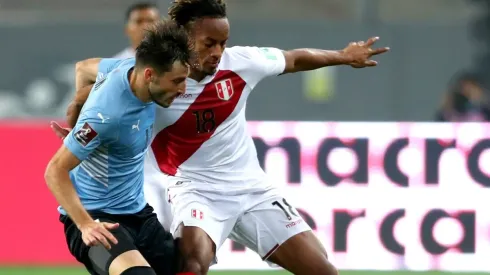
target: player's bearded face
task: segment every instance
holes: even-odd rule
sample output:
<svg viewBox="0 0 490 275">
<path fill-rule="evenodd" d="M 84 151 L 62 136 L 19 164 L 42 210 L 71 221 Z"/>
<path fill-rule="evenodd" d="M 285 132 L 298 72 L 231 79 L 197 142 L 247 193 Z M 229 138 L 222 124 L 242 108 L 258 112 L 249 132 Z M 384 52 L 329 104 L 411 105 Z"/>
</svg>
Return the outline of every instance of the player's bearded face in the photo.
<svg viewBox="0 0 490 275">
<path fill-rule="evenodd" d="M 148 92 L 152 100 L 157 104 L 165 108 L 169 107 L 175 99 L 177 97 L 181 94 L 185 93 L 185 81 L 187 77 L 189 70 L 188 66 L 176 61 L 173 66 L 172 70 L 159 75 L 154 75 L 149 79 L 148 86 Z"/>
</svg>

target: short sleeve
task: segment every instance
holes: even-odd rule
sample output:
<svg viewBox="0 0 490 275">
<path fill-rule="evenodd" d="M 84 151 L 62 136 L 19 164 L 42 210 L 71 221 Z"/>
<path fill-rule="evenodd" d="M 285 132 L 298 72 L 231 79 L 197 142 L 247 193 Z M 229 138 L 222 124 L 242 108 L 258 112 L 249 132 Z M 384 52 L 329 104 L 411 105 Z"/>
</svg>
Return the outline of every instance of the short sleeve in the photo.
<svg viewBox="0 0 490 275">
<path fill-rule="evenodd" d="M 106 115 L 101 111 L 92 109 L 83 112 L 78 120 L 76 125 L 64 140 L 64 145 L 81 161 L 85 160 L 90 154 L 102 144 L 110 142 L 117 138 L 117 125 L 115 121 L 111 121 L 110 117 Z"/>
<path fill-rule="evenodd" d="M 125 59 L 111 58 L 104 58 L 99 62 L 97 78 L 96 80 L 98 81 L 99 80 L 105 76 L 110 72 L 120 65 Z"/>
<path fill-rule="evenodd" d="M 232 50 L 233 60 L 239 64 L 247 64 L 244 69 L 245 73 L 254 86 L 263 79 L 270 76 L 276 76 L 281 74 L 284 72 L 286 64 L 284 53 L 279 48 L 265 47 L 233 47 Z"/>
</svg>

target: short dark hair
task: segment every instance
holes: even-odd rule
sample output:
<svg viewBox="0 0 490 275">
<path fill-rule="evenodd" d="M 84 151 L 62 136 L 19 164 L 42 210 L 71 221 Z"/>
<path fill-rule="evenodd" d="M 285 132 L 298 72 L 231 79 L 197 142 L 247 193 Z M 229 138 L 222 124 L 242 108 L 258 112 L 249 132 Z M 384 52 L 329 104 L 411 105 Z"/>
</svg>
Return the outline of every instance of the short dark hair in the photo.
<svg viewBox="0 0 490 275">
<path fill-rule="evenodd" d="M 148 66 L 152 67 L 159 73 L 167 72 L 171 70 L 174 62 L 179 61 L 183 64 L 189 64 L 192 51 L 187 32 L 183 27 L 178 25 L 173 20 L 161 20 L 146 31 L 146 35 L 136 50 L 136 67 Z"/>
<path fill-rule="evenodd" d="M 168 13 L 170 18 L 182 26 L 186 26 L 189 22 L 193 22 L 197 19 L 204 18 L 226 18 L 226 3 L 222 0 L 175 0 L 171 5 Z"/>
<path fill-rule="evenodd" d="M 158 8 L 156 4 L 151 2 L 138 2 L 140 3 L 136 3 L 128 7 L 125 14 L 125 21 L 128 22 L 130 18 L 132 13 L 135 11 L 137 11 L 149 9 L 154 9 L 158 10 Z"/>
</svg>

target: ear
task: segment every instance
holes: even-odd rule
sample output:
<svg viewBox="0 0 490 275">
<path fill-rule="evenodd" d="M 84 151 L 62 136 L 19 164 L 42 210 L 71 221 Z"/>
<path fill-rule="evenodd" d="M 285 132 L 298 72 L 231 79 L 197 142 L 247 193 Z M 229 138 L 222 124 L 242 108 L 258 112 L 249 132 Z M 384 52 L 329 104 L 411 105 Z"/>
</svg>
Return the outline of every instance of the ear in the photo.
<svg viewBox="0 0 490 275">
<path fill-rule="evenodd" d="M 158 77 L 160 76 L 159 74 L 154 68 L 150 67 L 146 67 L 144 70 L 144 78 L 146 82 L 152 82 L 157 81 Z"/>
<path fill-rule="evenodd" d="M 146 82 L 151 82 L 153 77 L 155 76 L 155 73 L 153 69 L 148 67 L 144 69 L 144 78 Z"/>
</svg>

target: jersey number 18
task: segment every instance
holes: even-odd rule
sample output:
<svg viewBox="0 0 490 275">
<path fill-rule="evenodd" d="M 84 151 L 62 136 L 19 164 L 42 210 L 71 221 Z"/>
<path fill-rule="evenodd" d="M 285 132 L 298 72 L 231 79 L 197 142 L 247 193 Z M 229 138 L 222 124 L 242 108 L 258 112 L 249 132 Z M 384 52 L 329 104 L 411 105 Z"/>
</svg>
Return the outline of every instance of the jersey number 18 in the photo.
<svg viewBox="0 0 490 275">
<path fill-rule="evenodd" d="M 207 110 L 198 111 L 194 111 L 193 114 L 195 116 L 196 122 L 196 129 L 197 133 L 208 133 L 214 131 L 216 127 L 215 116 L 214 111 L 211 109 L 205 109 Z"/>
</svg>

